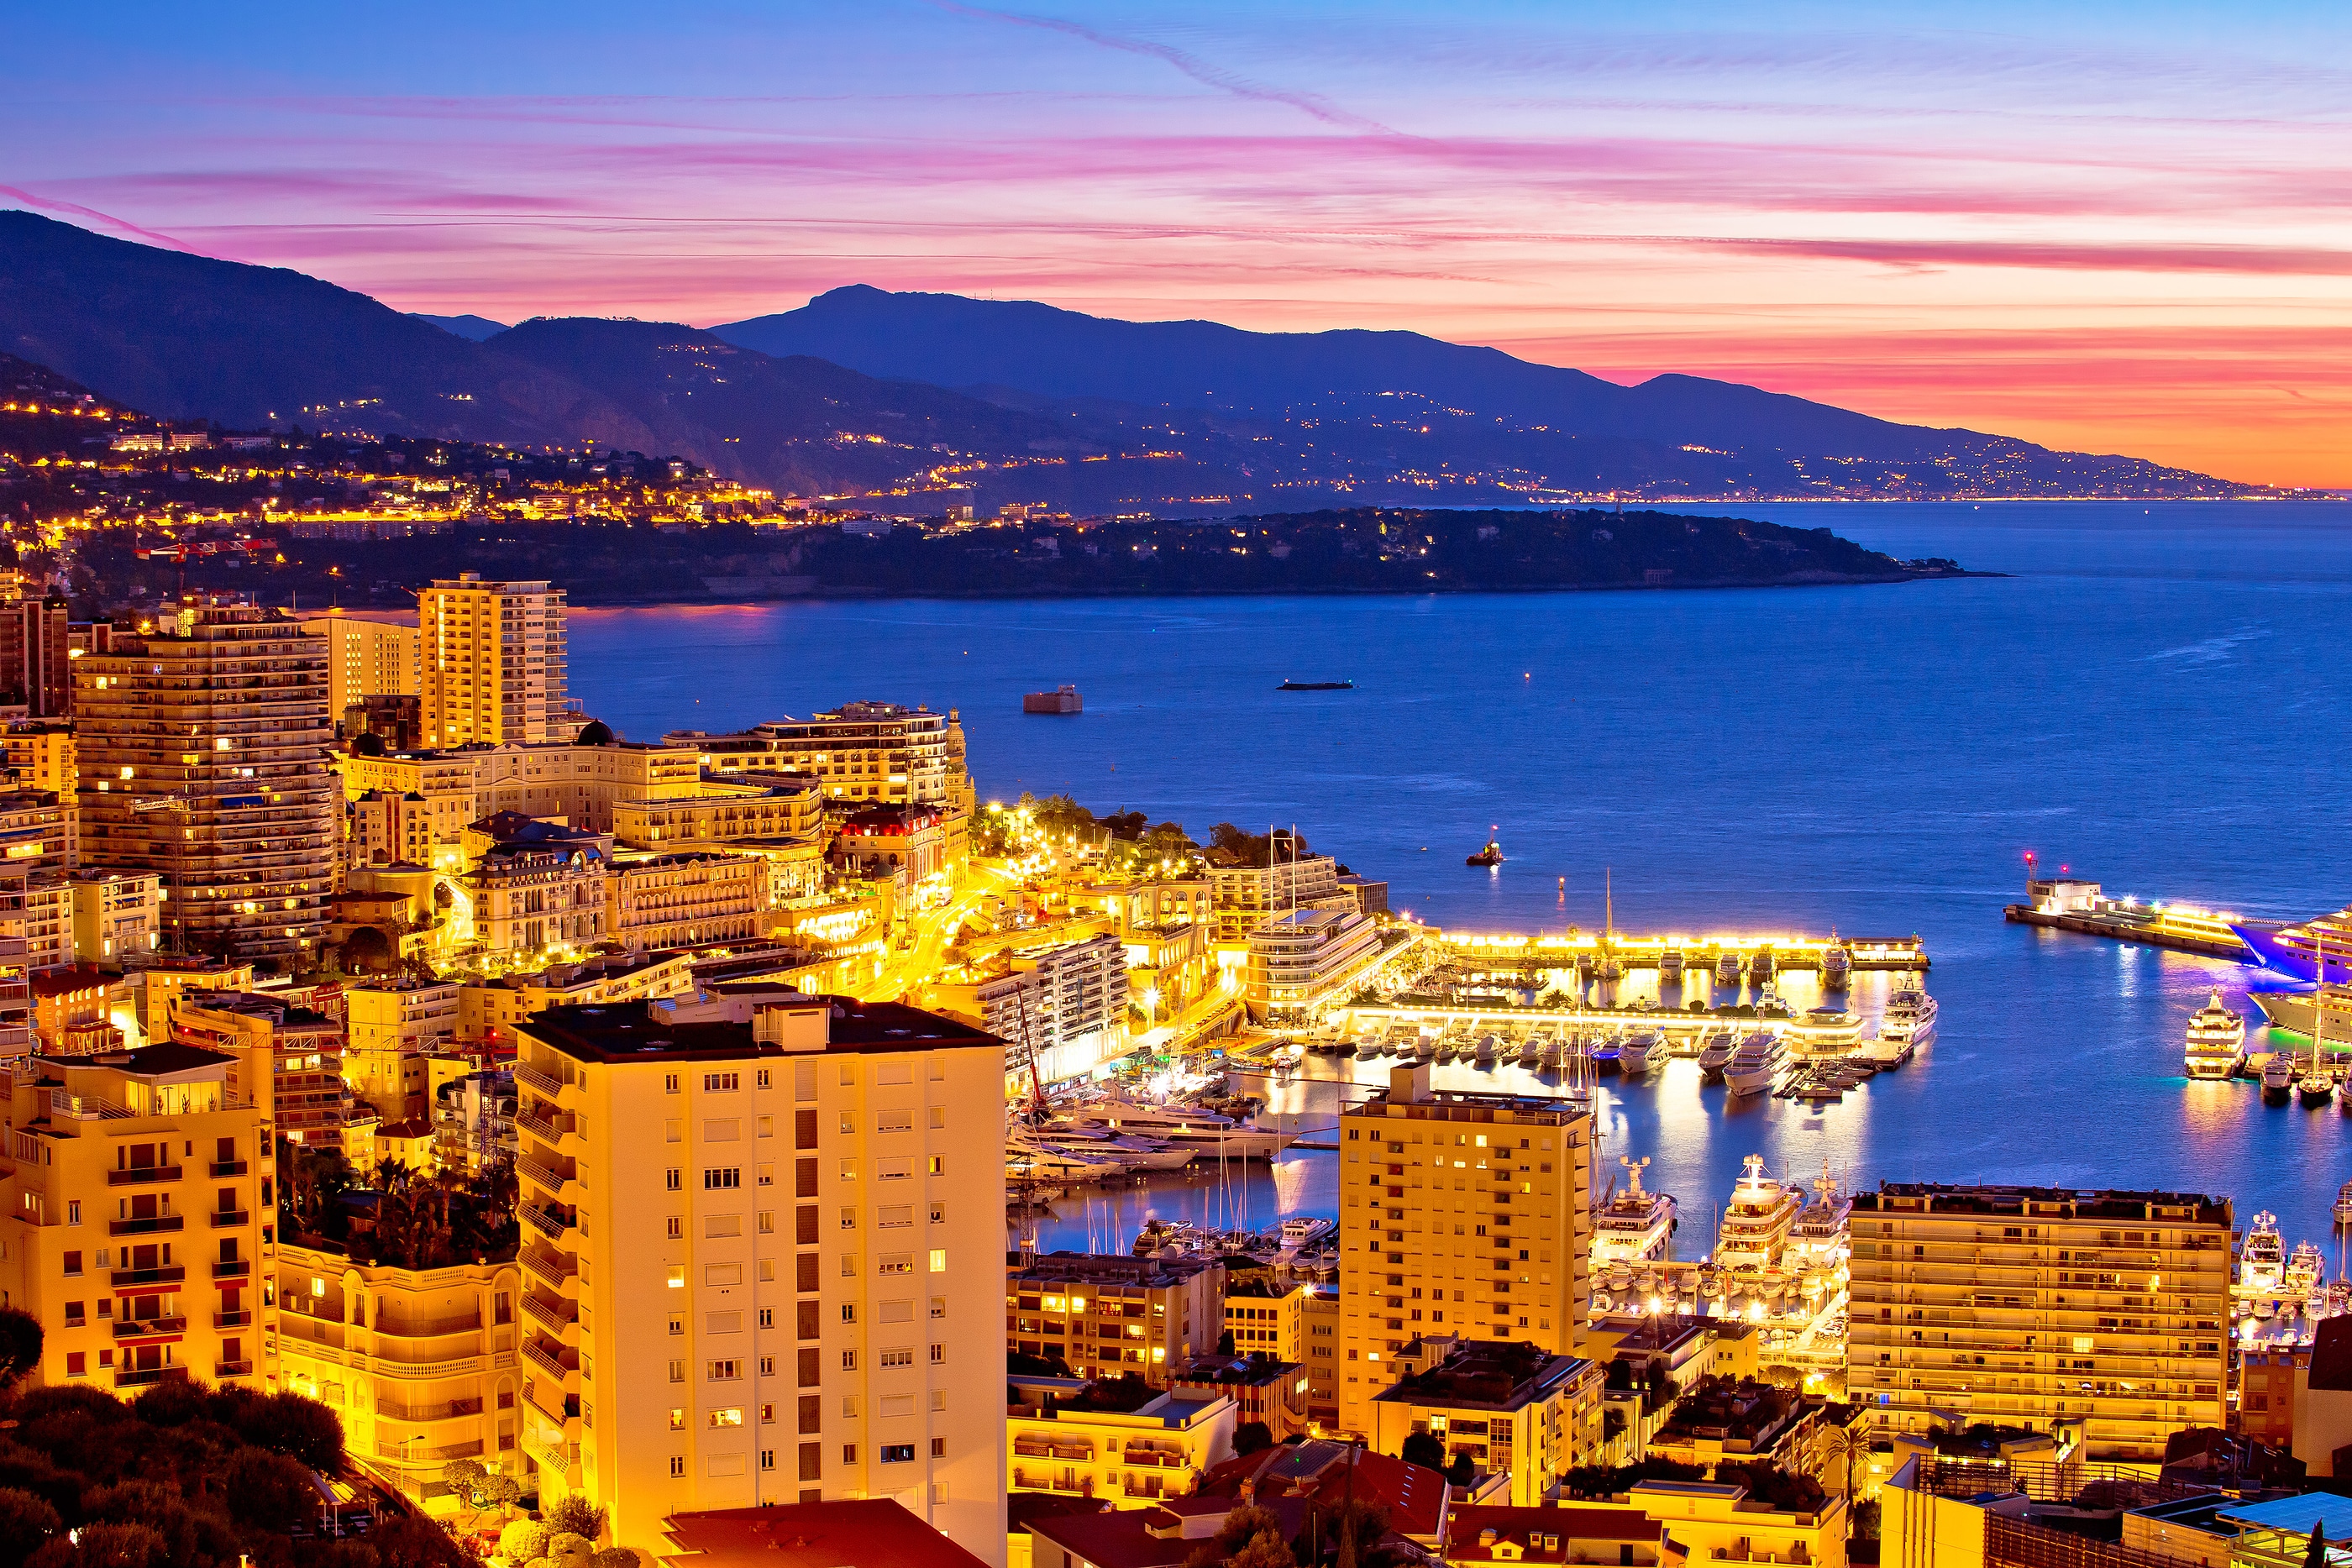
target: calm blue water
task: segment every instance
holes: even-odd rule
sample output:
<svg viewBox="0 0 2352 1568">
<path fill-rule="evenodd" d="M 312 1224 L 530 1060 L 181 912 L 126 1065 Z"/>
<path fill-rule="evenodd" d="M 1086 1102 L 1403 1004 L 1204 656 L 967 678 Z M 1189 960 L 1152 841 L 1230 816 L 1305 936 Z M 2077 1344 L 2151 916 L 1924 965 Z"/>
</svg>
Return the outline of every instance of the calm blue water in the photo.
<svg viewBox="0 0 2352 1568">
<path fill-rule="evenodd" d="M 2000 1181 L 2200 1188 L 2279 1213 L 2288 1238 L 2326 1241 L 2352 1117 L 2262 1105 L 2252 1087 L 2185 1082 L 2180 1033 L 2210 986 L 2242 997 L 2247 977 L 2229 965 L 2004 925 L 2028 849 L 2118 891 L 2294 917 L 2350 901 L 2352 505 L 2078 504 L 1719 507 L 1842 533 L 1903 555 L 1943 554 L 2006 578 L 1850 589 L 1384 598 L 872 603 L 574 612 L 572 689 L 625 736 L 740 726 L 864 696 L 960 707 L 982 797 L 1066 790 L 1099 810 L 1137 809 L 1204 833 L 1214 821 L 1292 824 L 1360 873 L 1389 879 L 1394 904 L 1451 927 L 1536 929 L 1599 925 L 1606 866 L 1622 927 L 1921 933 L 1934 959 L 1940 1036 L 1916 1061 L 1818 1113 L 1777 1100 L 1729 1113 L 1688 1065 L 1605 1096 L 1607 1152 L 1651 1155 L 1650 1183 L 1683 1199 L 1682 1256 L 1703 1249 L 1743 1155 L 1756 1151 L 1790 1176 Z M 1332 1212 L 1331 1156 L 1309 1155 L 1230 1188 L 1201 1180 L 1073 1207 L 1045 1228 L 1045 1245 L 1123 1245 L 1139 1212 Z M 1023 717 L 1020 694 L 1068 681 L 1085 692 L 1083 717 Z M 1327 1123 L 1335 1086 L 1294 1085 L 1277 1103 Z M 1494 823 L 1511 860 L 1493 875 L 1461 864 Z M 1354 679 L 1353 693 L 1283 695 L 1272 688 L 1287 677 Z M 1517 1077 L 1448 1068 L 1466 1084 Z"/>
</svg>

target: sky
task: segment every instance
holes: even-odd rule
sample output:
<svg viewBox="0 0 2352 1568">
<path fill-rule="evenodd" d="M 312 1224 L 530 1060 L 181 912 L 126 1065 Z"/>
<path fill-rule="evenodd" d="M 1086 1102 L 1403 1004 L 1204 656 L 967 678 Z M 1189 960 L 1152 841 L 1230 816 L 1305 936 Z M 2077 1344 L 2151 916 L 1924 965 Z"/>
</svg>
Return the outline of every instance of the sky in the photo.
<svg viewBox="0 0 2352 1568">
<path fill-rule="evenodd" d="M 1021 298 L 1127 319 L 1206 318 L 1252 329 L 1406 328 L 1632 382 L 1668 370 L 1729 378 L 1909 422 L 1970 427 L 2272 484 L 2352 486 L 2352 11 L 2339 5 L 1382 4 L 866 4 L 270 5 L 20 7 L 0 59 L 0 200 L 122 236 L 312 273 L 409 309 L 495 318 L 592 313 L 712 324 L 790 308 L 845 283 Z"/>
</svg>

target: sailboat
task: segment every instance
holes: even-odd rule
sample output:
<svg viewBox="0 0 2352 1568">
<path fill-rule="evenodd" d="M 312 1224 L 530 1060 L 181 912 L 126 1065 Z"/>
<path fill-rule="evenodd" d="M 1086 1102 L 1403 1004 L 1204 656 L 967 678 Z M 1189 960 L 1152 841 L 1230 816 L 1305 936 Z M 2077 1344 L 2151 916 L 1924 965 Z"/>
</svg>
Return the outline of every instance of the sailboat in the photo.
<svg viewBox="0 0 2352 1568">
<path fill-rule="evenodd" d="M 1605 910 L 1604 937 L 1595 977 L 1602 983 L 1612 983 L 1622 979 L 1624 970 L 1613 950 L 1613 874 L 1611 868 L 1604 868 L 1604 890 Z"/>
</svg>

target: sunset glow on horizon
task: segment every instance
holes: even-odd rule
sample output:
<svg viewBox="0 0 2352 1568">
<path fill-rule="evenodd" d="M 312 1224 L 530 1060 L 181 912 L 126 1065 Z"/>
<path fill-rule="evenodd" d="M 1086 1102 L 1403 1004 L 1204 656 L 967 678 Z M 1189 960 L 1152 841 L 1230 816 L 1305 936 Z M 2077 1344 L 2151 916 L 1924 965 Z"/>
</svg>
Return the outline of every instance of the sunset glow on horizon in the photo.
<svg viewBox="0 0 2352 1568">
<path fill-rule="evenodd" d="M 844 283 L 1025 298 L 1126 319 L 1205 318 L 1255 329 L 1409 329 L 1632 382 L 1666 371 L 1722 377 L 1907 422 L 1997 431 L 2061 448 L 2133 455 L 2251 483 L 2352 486 L 2352 254 L 2343 213 L 2352 171 L 2347 25 L 2339 12 L 2141 6 L 1891 8 L 1801 5 L 1664 7 L 993 7 L 943 2 L 842 8 L 403 7 L 395 14 L 137 7 L 21 16 L 1 112 L 0 200 L 119 236 L 311 273 L 406 309 L 491 316 L 625 315 L 709 325 L 789 308 Z"/>
</svg>

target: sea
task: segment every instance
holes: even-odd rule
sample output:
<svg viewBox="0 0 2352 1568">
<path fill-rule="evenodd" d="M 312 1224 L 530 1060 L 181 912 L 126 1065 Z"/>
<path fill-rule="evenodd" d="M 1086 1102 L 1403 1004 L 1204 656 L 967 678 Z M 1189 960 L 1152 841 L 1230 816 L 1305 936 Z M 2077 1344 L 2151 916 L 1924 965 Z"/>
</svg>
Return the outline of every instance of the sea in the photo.
<svg viewBox="0 0 2352 1568">
<path fill-rule="evenodd" d="M 1066 792 L 1099 812 L 1136 810 L 1205 838 L 1214 823 L 1286 828 L 1389 889 L 1392 906 L 1448 930 L 1541 933 L 1601 927 L 1607 887 L 1620 930 L 1920 936 L 1940 1010 L 1937 1038 L 1909 1063 L 1821 1108 L 1771 1099 L 1733 1106 L 1686 1061 L 1598 1090 L 1603 1184 L 1631 1157 L 1680 1206 L 1675 1257 L 1700 1257 L 1748 1155 L 1790 1182 L 1981 1182 L 2196 1191 L 2231 1197 L 2241 1228 L 2263 1209 L 2342 1266 L 2330 1206 L 2352 1170 L 2352 1115 L 2264 1103 L 2251 1082 L 2188 1082 L 2181 1058 L 2187 1019 L 2216 989 L 2235 1008 L 2271 978 L 2231 963 L 2005 923 L 2002 905 L 2022 896 L 2027 859 L 2126 894 L 2295 919 L 2352 904 L 2352 503 L 2007 503 L 1690 506 L 1835 532 L 1902 557 L 1948 556 L 1984 576 L 1878 586 L 1413 596 L 829 601 L 573 612 L 572 691 L 625 737 L 737 727 L 867 697 L 958 709 L 982 799 Z M 1301 1149 L 1279 1161 L 1068 1197 L 1037 1218 L 1040 1246 L 1124 1250 L 1148 1217 L 1251 1226 L 1336 1211 L 1335 1153 Z M 1247 1085 L 1311 1143 L 1343 1100 L 1385 1082 L 1386 1065 L 1315 1057 L 1294 1081 Z M 1437 1087 L 1549 1089 L 1520 1069 L 1445 1066 Z M 1070 683 L 1084 694 L 1082 716 L 1024 716 L 1022 694 Z M 1865 1016 L 1884 1005 L 1885 977 L 1859 977 L 1854 997 Z M 1492 834 L 1509 858 L 1492 872 L 1463 863 Z M 1352 680 L 1349 692 L 1280 693 L 1283 680 Z M 1791 977 L 1790 1000 L 1811 1005 L 1811 979 Z"/>
</svg>

